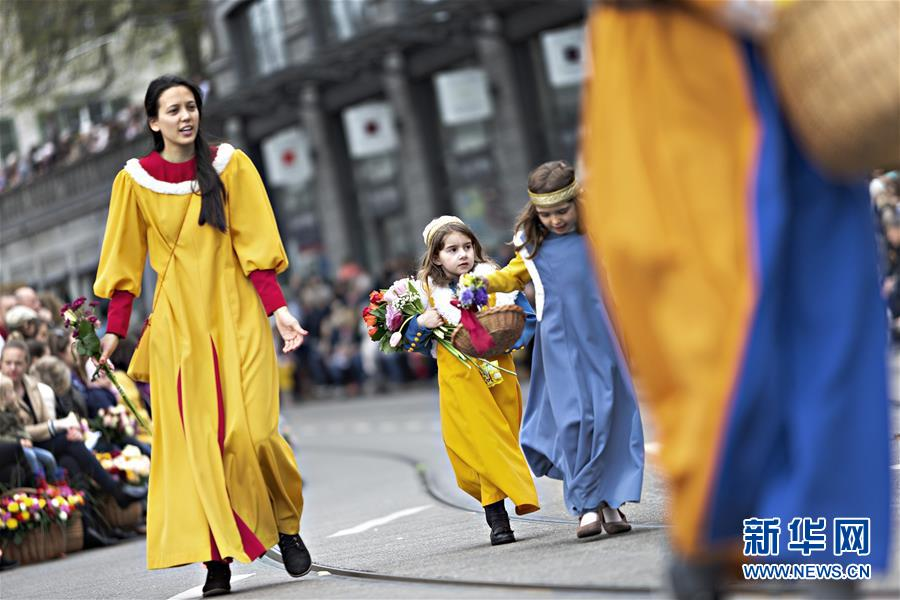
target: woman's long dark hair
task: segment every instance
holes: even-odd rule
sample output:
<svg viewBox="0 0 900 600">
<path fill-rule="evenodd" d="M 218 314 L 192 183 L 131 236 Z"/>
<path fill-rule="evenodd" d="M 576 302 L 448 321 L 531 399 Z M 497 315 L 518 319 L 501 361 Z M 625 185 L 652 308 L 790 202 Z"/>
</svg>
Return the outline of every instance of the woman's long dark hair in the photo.
<svg viewBox="0 0 900 600">
<path fill-rule="evenodd" d="M 226 230 L 226 217 L 225 210 L 226 192 L 223 184 L 213 166 L 209 146 L 198 123 L 197 135 L 194 142 L 196 163 L 196 178 L 202 200 L 199 222 L 201 226 L 207 223 L 223 232 Z M 149 84 L 145 97 L 144 105 L 149 127 L 149 118 L 158 118 L 158 104 L 161 93 L 173 87 L 183 86 L 189 89 L 194 97 L 198 112 L 202 120 L 202 94 L 195 84 L 181 77 L 174 75 L 164 75 L 155 79 Z M 157 152 L 162 152 L 165 146 L 162 134 L 151 129 L 150 132 L 153 138 L 154 148 Z"/>
</svg>

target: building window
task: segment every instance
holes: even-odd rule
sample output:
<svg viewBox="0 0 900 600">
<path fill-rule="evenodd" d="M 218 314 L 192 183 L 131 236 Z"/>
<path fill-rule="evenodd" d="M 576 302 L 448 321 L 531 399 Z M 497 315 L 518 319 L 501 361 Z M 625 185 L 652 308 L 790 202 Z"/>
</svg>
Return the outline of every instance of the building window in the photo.
<svg viewBox="0 0 900 600">
<path fill-rule="evenodd" d="M 242 66 L 249 75 L 266 75 L 287 66 L 284 37 L 281 25 L 283 21 L 281 11 L 280 0 L 256 0 L 242 6 L 233 18 L 234 29 L 238 42 L 236 46 Z"/>
<path fill-rule="evenodd" d="M 0 119 L 0 163 L 4 164 L 8 155 L 17 151 L 18 143 L 14 123 L 11 119 Z M 3 164 L 0 164 L 1 169 Z"/>
</svg>

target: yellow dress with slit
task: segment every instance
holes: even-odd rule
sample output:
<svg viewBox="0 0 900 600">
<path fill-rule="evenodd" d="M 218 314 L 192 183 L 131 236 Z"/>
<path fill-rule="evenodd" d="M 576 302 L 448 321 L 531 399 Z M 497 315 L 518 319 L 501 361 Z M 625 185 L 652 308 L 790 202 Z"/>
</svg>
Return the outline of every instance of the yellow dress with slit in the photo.
<svg viewBox="0 0 900 600">
<path fill-rule="evenodd" d="M 278 432 L 278 378 L 272 333 L 260 299 L 248 277 L 255 270 L 285 271 L 288 264 L 265 188 L 252 162 L 243 152 L 222 144 L 213 163 L 226 189 L 227 232 L 198 223 L 202 197 L 191 192 L 190 182 L 170 183 L 153 179 L 134 159 L 115 178 L 94 294 L 108 299 L 117 289 L 139 296 L 146 257 L 159 277 L 163 274 L 174 244 L 174 255 L 162 281 L 157 282 L 155 309 L 147 331 L 150 353 L 150 381 L 153 421 L 152 452 L 147 521 L 147 564 L 152 570 L 228 556 L 248 563 L 277 542 L 277 532 L 297 533 L 303 504 L 300 478 L 292 450 Z"/>
<path fill-rule="evenodd" d="M 519 443 L 523 406 L 521 390 L 516 376 L 503 372 L 503 382 L 489 388 L 476 368 L 468 368 L 448 351 L 444 346 L 435 342 L 437 349 L 437 356 L 441 428 L 446 450 L 459 487 L 483 506 L 508 498 L 515 506 L 516 513 L 521 515 L 539 510 L 539 502 L 533 478 Z M 511 354 L 506 354 L 498 360 L 500 368 L 515 372 L 515 365 Z M 495 295 L 490 294 L 490 306 L 495 305 Z"/>
</svg>

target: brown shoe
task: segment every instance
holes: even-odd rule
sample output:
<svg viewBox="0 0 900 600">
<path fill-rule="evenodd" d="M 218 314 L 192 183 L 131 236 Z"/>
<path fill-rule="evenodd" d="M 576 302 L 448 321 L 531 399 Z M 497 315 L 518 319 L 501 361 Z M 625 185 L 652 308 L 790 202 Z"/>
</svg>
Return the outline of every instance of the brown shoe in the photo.
<svg viewBox="0 0 900 600">
<path fill-rule="evenodd" d="M 600 516 L 599 509 L 596 511 L 589 511 L 584 513 L 581 517 L 576 533 L 577 538 L 584 538 L 594 536 L 602 533 L 603 529 L 602 517 Z"/>
<path fill-rule="evenodd" d="M 630 531 L 632 528 L 625 515 L 620 509 L 616 509 L 621 518 L 621 521 L 617 521 L 607 522 L 603 516 L 603 508 L 608 506 L 605 502 L 598 510 L 598 514 L 603 527 L 607 534 L 612 535 Z"/>
</svg>

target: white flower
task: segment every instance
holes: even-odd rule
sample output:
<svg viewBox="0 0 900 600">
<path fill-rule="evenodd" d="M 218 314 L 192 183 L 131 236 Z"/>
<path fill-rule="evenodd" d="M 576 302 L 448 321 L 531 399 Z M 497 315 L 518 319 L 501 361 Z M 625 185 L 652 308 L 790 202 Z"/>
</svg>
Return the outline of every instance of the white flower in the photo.
<svg viewBox="0 0 900 600">
<path fill-rule="evenodd" d="M 401 332 L 397 331 L 391 335 L 389 342 L 391 347 L 396 348 L 400 343 L 403 337 Z"/>
<path fill-rule="evenodd" d="M 397 295 L 391 290 L 387 290 L 383 295 L 383 300 L 388 303 L 395 303 L 398 299 Z"/>
</svg>

